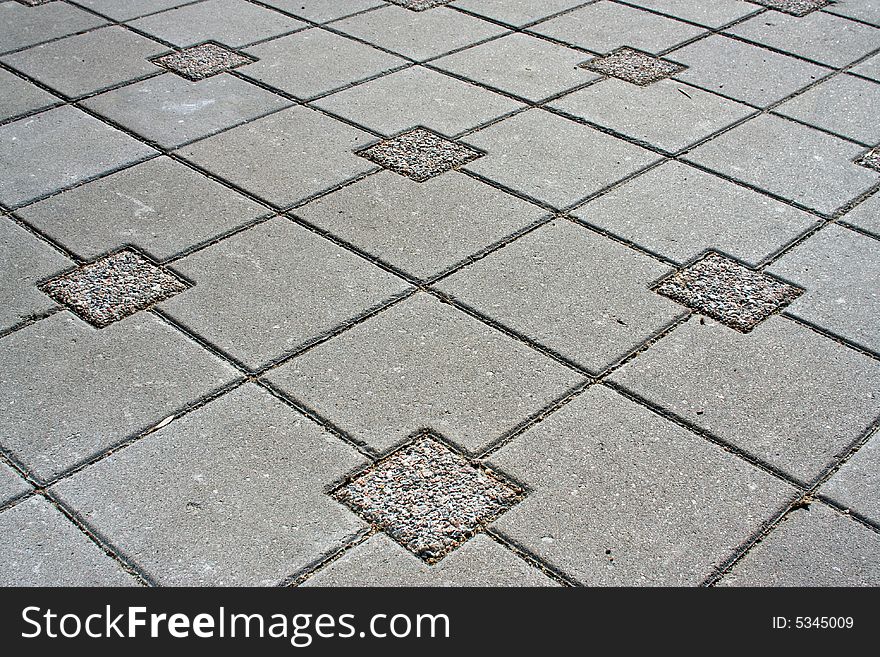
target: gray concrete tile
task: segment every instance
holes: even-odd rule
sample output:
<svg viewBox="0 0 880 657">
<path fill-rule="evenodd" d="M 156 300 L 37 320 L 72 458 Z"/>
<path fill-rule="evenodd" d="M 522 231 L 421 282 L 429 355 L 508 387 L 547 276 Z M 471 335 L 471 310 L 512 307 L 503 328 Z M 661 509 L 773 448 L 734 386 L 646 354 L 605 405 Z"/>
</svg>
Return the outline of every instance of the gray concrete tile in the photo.
<svg viewBox="0 0 880 657">
<path fill-rule="evenodd" d="M 394 52 L 419 61 L 431 58 L 505 32 L 504 28 L 483 20 L 443 7 L 421 12 L 414 12 L 399 6 L 391 5 L 384 8 L 364 13 L 333 23 L 332 28 Z"/>
<path fill-rule="evenodd" d="M 31 491 L 32 488 L 25 479 L 4 462 L 0 461 L 0 506 L 1 506 Z"/>
<path fill-rule="evenodd" d="M 584 3 L 584 0 L 543 0 L 539 4 L 532 0 L 456 0 L 449 6 L 457 7 L 488 18 L 518 27 L 575 7 Z"/>
<path fill-rule="evenodd" d="M 604 0 L 531 27 L 531 31 L 601 54 L 610 52 L 621 46 L 627 46 L 654 54 L 684 42 L 707 31 L 701 28 L 634 8 Z"/>
<path fill-rule="evenodd" d="M 552 103 L 552 107 L 623 135 L 669 152 L 676 152 L 754 113 L 753 109 L 741 104 L 672 80 L 661 80 L 644 88 L 618 79 L 612 78 L 568 95 Z"/>
<path fill-rule="evenodd" d="M 46 41 L 104 25 L 107 21 L 67 3 L 54 2 L 34 7 L 28 7 L 17 2 L 0 2 L 0 54 L 37 44 Z"/>
<path fill-rule="evenodd" d="M 432 64 L 442 69 L 502 91 L 537 102 L 600 77 L 599 75 L 577 66 L 585 61 L 584 53 L 523 34 L 517 33 L 435 60 Z"/>
<path fill-rule="evenodd" d="M 0 387 L 4 420 L 0 440 L 36 476 L 46 480 L 166 418 L 180 408 L 216 390 L 238 377 L 235 371 L 156 318 L 143 312 L 98 331 L 64 311 L 25 328 L 0 340 Z"/>
<path fill-rule="evenodd" d="M 92 260 L 123 245 L 133 245 L 161 262 L 189 248 L 204 243 L 268 214 L 266 208 L 184 165 L 166 157 L 159 157 L 20 209 L 20 216 L 32 226 L 86 260 Z"/>
<path fill-rule="evenodd" d="M 389 448 L 421 428 L 430 427 L 471 452 L 490 443 L 582 381 L 577 374 L 465 314 L 425 294 L 418 294 L 269 373 L 268 380 L 357 438 L 378 449 Z"/>
<path fill-rule="evenodd" d="M 445 279 L 437 286 L 446 294 L 502 324 L 524 335 L 598 374 L 683 313 L 683 309 L 673 302 L 650 291 L 650 284 L 671 271 L 667 266 L 566 220 L 557 220 Z"/>
<path fill-rule="evenodd" d="M 102 587 L 137 586 L 137 581 L 44 498 L 35 496 L 0 514 L 0 551 L 3 555 L 0 565 L 0 585 L 5 587 L 14 586 L 40 587 L 59 586 L 98 586 Z"/>
<path fill-rule="evenodd" d="M 428 565 L 382 533 L 357 546 L 304 582 L 305 587 L 325 586 L 366 587 L 487 587 L 498 586 L 521 587 L 536 587 L 557 586 L 554 581 L 499 544 L 481 533 L 436 564 Z"/>
<path fill-rule="evenodd" d="M 0 127 L 0 202 L 8 206 L 18 206 L 130 164 L 144 160 L 155 155 L 156 151 L 121 132 L 73 107 L 66 106 L 50 110 Z M 23 161 L 28 163 L 27 167 L 20 166 Z"/>
<path fill-rule="evenodd" d="M 854 164 L 853 160 L 864 152 L 864 148 L 818 131 L 775 116 L 764 115 L 735 128 L 690 152 L 685 159 L 738 180 L 755 186 L 823 213 L 830 213 L 869 189 L 880 180 L 876 172 Z"/>
<path fill-rule="evenodd" d="M 775 111 L 784 115 L 869 145 L 880 141 L 880 126 L 876 120 L 875 110 L 880 104 L 880 84 L 847 75 L 838 75 L 814 87 L 779 106 Z"/>
<path fill-rule="evenodd" d="M 873 437 L 853 456 L 820 488 L 819 493 L 847 509 L 853 510 L 875 523 L 880 525 L 880 436 L 876 432 Z"/>
<path fill-rule="evenodd" d="M 61 102 L 61 99 L 49 93 L 13 74 L 5 70 L 0 69 L 0 121 L 7 120 L 42 109 Z"/>
<path fill-rule="evenodd" d="M 176 262 L 174 268 L 195 283 L 194 287 L 162 304 L 161 309 L 254 370 L 312 341 L 408 289 L 405 282 L 284 218 L 277 218 Z"/>
<path fill-rule="evenodd" d="M 432 129 L 450 137 L 513 111 L 522 106 L 517 102 L 438 72 L 420 68 L 409 68 L 332 95 L 317 101 L 313 105 L 386 135 L 391 135 L 419 125 Z"/>
<path fill-rule="evenodd" d="M 31 48 L 2 58 L 3 62 L 47 86 L 69 97 L 76 97 L 159 72 L 157 68 L 147 59 L 167 51 L 166 47 L 118 26 L 110 26 L 80 35 L 66 38 Z"/>
<path fill-rule="evenodd" d="M 714 0 L 708 3 L 689 0 L 628 0 L 629 3 L 688 21 L 716 29 L 722 26 L 756 12 L 761 7 L 751 6 L 741 0 Z"/>
<path fill-rule="evenodd" d="M 443 175 L 420 184 L 391 172 L 381 172 L 295 210 L 297 216 L 419 279 L 424 280 L 440 274 L 546 216 L 546 212 L 513 196 L 459 174 Z"/>
<path fill-rule="evenodd" d="M 46 311 L 55 306 L 54 302 L 36 288 L 36 284 L 45 280 L 71 267 L 74 263 L 6 217 L 0 217 L 0 331 L 8 330 L 26 318 Z"/>
<path fill-rule="evenodd" d="M 84 101 L 83 105 L 164 148 L 174 148 L 238 125 L 291 105 L 290 101 L 233 76 L 221 75 L 198 81 L 191 81 L 173 74 L 166 74 L 111 91 Z"/>
<path fill-rule="evenodd" d="M 240 73 L 299 98 L 306 99 L 336 90 L 354 83 L 407 64 L 405 60 L 358 42 L 321 29 L 309 29 L 250 48 L 245 52 L 261 60 L 242 69 Z"/>
<path fill-rule="evenodd" d="M 749 552 L 719 584 L 720 586 L 777 587 L 793 586 L 804 587 L 880 586 L 880 535 L 819 503 L 812 503 L 809 508 L 794 511 L 766 538 Z"/>
<path fill-rule="evenodd" d="M 835 0 L 826 10 L 832 13 L 870 23 L 880 26 L 880 2 L 877 0 Z"/>
<path fill-rule="evenodd" d="M 323 23 L 375 7 L 384 6 L 383 0 L 262 0 L 262 4 L 268 5 L 302 18 L 319 23 Z"/>
<path fill-rule="evenodd" d="M 487 156 L 466 165 L 467 169 L 558 208 L 568 206 L 617 181 L 658 159 L 658 155 L 589 127 L 541 110 L 533 109 L 467 136 L 467 142 L 488 152 Z"/>
<path fill-rule="evenodd" d="M 671 161 L 663 164 L 593 200 L 572 213 L 582 220 L 681 264 L 687 263 L 698 254 L 708 250 L 723 252 L 755 266 L 819 222 L 814 216 L 763 195 L 683 164 Z"/>
<path fill-rule="evenodd" d="M 878 47 L 878 36 L 876 28 L 858 23 L 821 11 L 815 11 L 801 18 L 780 12 L 767 13 L 747 20 L 727 31 L 731 34 L 821 63 L 836 67 L 842 67 L 866 55 Z"/>
<path fill-rule="evenodd" d="M 352 153 L 374 139 L 371 135 L 304 107 L 293 107 L 188 146 L 178 151 L 181 156 L 270 203 L 285 207 L 342 183 L 375 168 L 373 164 Z"/>
<path fill-rule="evenodd" d="M 787 307 L 787 312 L 854 342 L 880 353 L 880 324 L 876 320 L 880 307 L 880 241 L 831 224 L 814 237 L 800 245 L 772 265 L 767 271 L 795 283 L 807 291 Z"/>
<path fill-rule="evenodd" d="M 118 21 L 127 21 L 144 15 L 177 7 L 191 2 L 194 0 L 126 0 L 122 3 L 117 0 L 74 0 L 74 3 Z"/>
<path fill-rule="evenodd" d="M 132 27 L 180 47 L 190 46 L 209 40 L 216 41 L 226 46 L 237 48 L 305 27 L 304 23 L 278 12 L 267 9 L 243 0 L 208 0 L 204 2 L 192 4 L 135 20 L 130 23 Z"/>
<path fill-rule="evenodd" d="M 261 389 L 248 384 L 175 421 L 142 440 L 55 486 L 52 490 L 162 585 L 272 586 L 336 548 L 364 527 L 364 522 L 324 493 L 327 486 L 363 461 L 362 455 Z"/>
<path fill-rule="evenodd" d="M 501 532 L 588 586 L 621 585 L 697 585 L 792 498 L 794 489 L 706 441 L 606 388 L 595 386 L 491 456 L 491 462 L 527 484 L 532 493 L 494 524 Z"/>
<path fill-rule="evenodd" d="M 816 80 L 831 73 L 829 69 L 760 47 L 721 35 L 713 35 L 671 53 L 669 57 L 689 67 L 675 76 L 675 78 L 757 106 L 764 107 L 802 89 Z"/>
<path fill-rule="evenodd" d="M 786 319 L 771 317 L 746 335 L 696 316 L 612 375 L 614 381 L 738 447 L 808 483 L 841 455 L 877 415 L 876 400 L 880 386 L 880 363 Z"/>
<path fill-rule="evenodd" d="M 857 206 L 841 218 L 843 222 L 857 227 L 880 237 L 880 196 L 876 193 Z"/>
<path fill-rule="evenodd" d="M 867 59 L 861 63 L 849 69 L 849 73 L 857 74 L 871 79 L 880 82 L 880 55 L 876 55 Z"/>
</svg>

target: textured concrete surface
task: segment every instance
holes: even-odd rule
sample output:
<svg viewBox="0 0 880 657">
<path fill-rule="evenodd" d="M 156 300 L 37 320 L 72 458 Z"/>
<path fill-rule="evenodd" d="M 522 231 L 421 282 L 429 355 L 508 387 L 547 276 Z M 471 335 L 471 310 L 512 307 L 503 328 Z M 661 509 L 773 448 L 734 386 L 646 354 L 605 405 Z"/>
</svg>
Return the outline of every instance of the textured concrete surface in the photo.
<svg viewBox="0 0 880 657">
<path fill-rule="evenodd" d="M 880 4 L 874 0 L 836 0 L 798 16 L 745 0 L 452 0 L 417 12 L 390 0 L 54 0 L 38 5 L 0 0 L 0 584 L 408 586 L 749 585 L 878 585 L 880 374 L 878 321 L 880 173 L 866 154 L 877 152 L 880 87 Z M 467 486 L 472 468 L 518 491 L 498 509 L 485 486 Z M 439 451 L 407 451 L 426 435 L 463 457 L 452 468 Z M 392 474 L 369 481 L 387 490 L 345 497 L 386 463 Z M 407 520 L 397 531 L 379 517 Z"/>
</svg>

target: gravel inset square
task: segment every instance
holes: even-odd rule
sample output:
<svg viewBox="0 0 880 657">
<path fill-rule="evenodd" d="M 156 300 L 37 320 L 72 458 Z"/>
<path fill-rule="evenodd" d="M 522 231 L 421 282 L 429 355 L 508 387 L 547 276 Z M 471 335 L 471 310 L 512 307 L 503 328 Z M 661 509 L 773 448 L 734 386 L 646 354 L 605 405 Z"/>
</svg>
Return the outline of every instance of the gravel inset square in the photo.
<svg viewBox="0 0 880 657">
<path fill-rule="evenodd" d="M 413 11 L 423 11 L 448 4 L 453 0 L 388 0 L 391 2 Z"/>
<path fill-rule="evenodd" d="M 133 250 L 124 250 L 98 260 L 46 283 L 41 287 L 45 293 L 97 328 L 103 328 L 158 302 L 169 298 L 187 289 L 188 285 L 176 276 L 154 264 Z"/>
<path fill-rule="evenodd" d="M 767 7 L 774 10 L 800 17 L 804 16 L 829 4 L 829 0 L 748 0 L 749 2 Z"/>
<path fill-rule="evenodd" d="M 198 81 L 241 66 L 255 62 L 256 58 L 233 51 L 218 43 L 209 42 L 195 46 L 154 59 L 154 63 L 192 81 Z"/>
<path fill-rule="evenodd" d="M 672 76 L 686 69 L 687 67 L 649 54 L 629 47 L 624 46 L 608 54 L 581 64 L 581 66 L 599 73 L 621 79 L 640 86 L 644 86 Z"/>
<path fill-rule="evenodd" d="M 523 491 L 482 466 L 473 464 L 430 434 L 424 434 L 409 445 L 396 451 L 332 493 L 337 500 L 347 505 L 369 522 L 376 524 L 392 538 L 428 563 L 435 563 L 469 539 L 488 523 L 522 500 Z"/>
<path fill-rule="evenodd" d="M 41 5 L 55 0 L 18 0 L 19 3 L 28 6 L 32 6 L 30 7 Z"/>
<path fill-rule="evenodd" d="M 855 160 L 855 163 L 861 166 L 880 171 L 880 146 L 876 146 L 869 151 L 868 151 Z"/>
<path fill-rule="evenodd" d="M 395 137 L 383 141 L 356 152 L 356 154 L 417 182 L 424 182 L 440 174 L 463 165 L 483 156 L 483 153 L 463 144 L 452 141 L 422 127 L 417 127 Z"/>
<path fill-rule="evenodd" d="M 736 261 L 715 252 L 711 252 L 662 281 L 654 287 L 654 291 L 741 332 L 747 333 L 774 312 L 790 303 L 802 294 L 803 290 L 763 273 L 750 269 Z"/>
</svg>

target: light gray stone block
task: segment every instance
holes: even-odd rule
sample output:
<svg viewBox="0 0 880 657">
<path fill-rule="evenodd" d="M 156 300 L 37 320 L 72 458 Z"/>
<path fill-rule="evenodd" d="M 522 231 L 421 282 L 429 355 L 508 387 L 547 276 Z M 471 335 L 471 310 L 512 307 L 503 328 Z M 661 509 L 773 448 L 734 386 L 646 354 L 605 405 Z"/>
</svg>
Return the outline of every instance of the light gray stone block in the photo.
<svg viewBox="0 0 880 657">
<path fill-rule="evenodd" d="M 583 4 L 583 0 L 543 0 L 537 3 L 532 0 L 458 0 L 449 5 L 517 27 L 543 19 L 547 17 Z"/>
<path fill-rule="evenodd" d="M 106 24 L 107 21 L 70 4 L 59 2 L 53 2 L 33 7 L 29 7 L 17 2 L 0 2 L 0 53 L 16 50 Z"/>
<path fill-rule="evenodd" d="M 867 59 L 861 63 L 851 68 L 848 72 L 869 78 L 880 83 L 880 56 L 876 55 Z"/>
<path fill-rule="evenodd" d="M 5 70 L 0 69 L 0 121 L 12 119 L 21 115 L 39 110 L 61 102 L 60 99 L 15 75 Z"/>
<path fill-rule="evenodd" d="M 710 2 L 694 2 L 694 0 L 629 0 L 630 4 L 636 5 L 678 18 L 716 29 L 722 26 L 756 12 L 761 8 L 739 0 L 714 0 Z"/>
<path fill-rule="evenodd" d="M 118 21 L 127 21 L 144 15 L 166 10 L 192 2 L 194 0 L 126 0 L 122 3 L 118 0 L 74 0 L 76 4 Z"/>
<path fill-rule="evenodd" d="M 4 462 L 0 461 L 0 507 L 33 490 L 26 480 Z"/>
<path fill-rule="evenodd" d="M 381 0 L 263 0 L 263 4 L 271 6 L 307 20 L 322 23 L 341 18 L 359 12 L 385 5 Z"/>
<path fill-rule="evenodd" d="M 851 509 L 868 518 L 875 523 L 880 524 L 880 439 L 877 433 L 834 474 L 820 489 L 820 493 L 845 508 Z"/>
<path fill-rule="evenodd" d="M 877 0 L 835 0 L 827 9 L 829 12 L 843 16 L 874 24 L 880 27 L 880 2 Z"/>
<path fill-rule="evenodd" d="M 857 227 L 880 237 L 880 194 L 875 193 L 841 218 L 843 222 Z"/>
</svg>

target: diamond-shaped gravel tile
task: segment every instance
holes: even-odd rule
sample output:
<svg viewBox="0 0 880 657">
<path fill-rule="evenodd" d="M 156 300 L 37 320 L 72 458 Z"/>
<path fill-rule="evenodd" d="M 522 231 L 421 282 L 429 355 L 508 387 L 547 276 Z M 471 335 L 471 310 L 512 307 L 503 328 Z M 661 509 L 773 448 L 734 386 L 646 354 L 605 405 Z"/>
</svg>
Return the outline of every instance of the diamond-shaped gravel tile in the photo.
<svg viewBox="0 0 880 657">
<path fill-rule="evenodd" d="M 369 521 L 374 523 L 412 552 L 430 563 L 441 559 L 522 498 L 522 491 L 481 467 L 474 465 L 435 438 L 425 435 L 371 467 L 337 490 L 335 496 Z"/>
<path fill-rule="evenodd" d="M 443 5 L 448 4 L 453 0 L 389 0 L 390 2 L 404 7 L 413 11 L 423 11 Z"/>
<path fill-rule="evenodd" d="M 48 3 L 54 0 L 18 0 L 19 3 L 29 6 L 35 6 Z"/>
<path fill-rule="evenodd" d="M 828 0 L 747 0 L 754 4 L 762 5 L 769 8 L 796 16 L 804 16 L 829 4 Z"/>
<path fill-rule="evenodd" d="M 856 160 L 856 164 L 879 171 L 880 171 L 880 146 L 877 146 L 865 153 Z"/>
<path fill-rule="evenodd" d="M 93 325 L 102 328 L 183 291 L 187 286 L 182 280 L 131 250 L 125 250 L 95 261 L 45 284 L 42 289 L 52 298 L 66 306 Z"/>
<path fill-rule="evenodd" d="M 378 164 L 418 182 L 422 182 L 481 157 L 483 154 L 470 147 L 445 138 L 420 126 L 388 140 L 383 141 L 357 152 L 357 154 Z"/>
<path fill-rule="evenodd" d="M 219 44 L 210 42 L 165 55 L 152 61 L 158 65 L 168 69 L 177 74 L 190 80 L 196 81 L 257 61 L 253 58 L 233 51 Z"/>
<path fill-rule="evenodd" d="M 671 76 L 684 70 L 684 66 L 651 55 L 628 47 L 622 47 L 607 55 L 585 62 L 582 66 L 602 74 L 614 77 L 642 86 L 650 84 Z"/>
<path fill-rule="evenodd" d="M 655 291 L 742 332 L 748 332 L 772 313 L 791 302 L 802 294 L 802 290 L 742 265 L 717 253 L 710 253 L 664 280 L 656 287 Z"/>
</svg>

